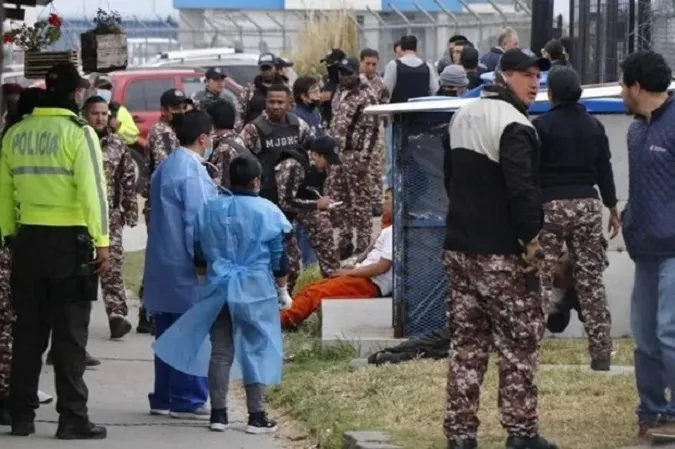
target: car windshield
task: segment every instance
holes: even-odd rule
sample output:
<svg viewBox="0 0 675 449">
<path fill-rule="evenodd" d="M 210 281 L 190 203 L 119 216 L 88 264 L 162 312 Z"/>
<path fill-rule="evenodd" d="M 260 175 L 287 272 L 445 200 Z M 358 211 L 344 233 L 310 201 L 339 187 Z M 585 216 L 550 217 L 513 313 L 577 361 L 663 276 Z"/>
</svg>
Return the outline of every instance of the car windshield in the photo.
<svg viewBox="0 0 675 449">
<path fill-rule="evenodd" d="M 254 64 L 252 65 L 234 65 L 212 66 L 214 67 L 218 67 L 222 70 L 224 74 L 233 79 L 234 81 L 243 86 L 253 81 L 253 79 L 259 74 L 259 70 L 258 65 Z"/>
</svg>

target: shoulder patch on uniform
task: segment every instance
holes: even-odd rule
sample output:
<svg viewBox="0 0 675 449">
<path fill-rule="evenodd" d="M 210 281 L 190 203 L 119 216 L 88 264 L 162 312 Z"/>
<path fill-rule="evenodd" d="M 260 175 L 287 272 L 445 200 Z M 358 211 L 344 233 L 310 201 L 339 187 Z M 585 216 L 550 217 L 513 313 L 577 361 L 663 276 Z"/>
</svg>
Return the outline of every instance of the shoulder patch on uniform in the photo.
<svg viewBox="0 0 675 449">
<path fill-rule="evenodd" d="M 79 116 L 71 115 L 73 116 L 69 116 L 69 117 L 74 123 L 80 127 L 84 127 L 89 125 L 87 121 L 86 120 Z"/>
</svg>

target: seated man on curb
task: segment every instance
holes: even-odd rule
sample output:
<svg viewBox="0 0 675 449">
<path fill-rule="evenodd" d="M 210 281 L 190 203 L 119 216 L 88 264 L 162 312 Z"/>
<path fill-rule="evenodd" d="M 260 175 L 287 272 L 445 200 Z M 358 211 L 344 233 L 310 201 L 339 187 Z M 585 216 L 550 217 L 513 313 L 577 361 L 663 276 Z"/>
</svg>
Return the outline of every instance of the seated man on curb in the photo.
<svg viewBox="0 0 675 449">
<path fill-rule="evenodd" d="M 391 294 L 393 283 L 392 267 L 393 253 L 392 207 L 391 188 L 385 194 L 382 209 L 381 231 L 379 236 L 359 258 L 355 266 L 332 272 L 331 277 L 313 283 L 305 287 L 293 297 L 292 306 L 287 310 L 281 310 L 281 323 L 283 329 L 290 329 L 299 325 L 313 313 L 320 308 L 322 300 L 326 298 L 345 299 L 355 299 L 376 298 Z"/>
</svg>

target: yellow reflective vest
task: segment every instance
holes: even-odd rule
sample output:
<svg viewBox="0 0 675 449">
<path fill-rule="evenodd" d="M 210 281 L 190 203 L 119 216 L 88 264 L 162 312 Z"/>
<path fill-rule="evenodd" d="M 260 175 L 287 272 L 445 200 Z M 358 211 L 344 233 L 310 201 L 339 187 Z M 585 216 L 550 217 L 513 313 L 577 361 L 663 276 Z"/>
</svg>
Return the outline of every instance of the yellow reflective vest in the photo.
<svg viewBox="0 0 675 449">
<path fill-rule="evenodd" d="M 0 236 L 7 237 L 16 234 L 17 225 L 16 206 L 20 205 L 18 223 L 34 225 L 57 226 L 87 226 L 96 247 L 109 247 L 108 211 L 106 183 L 99 140 L 93 129 L 80 117 L 67 109 L 57 108 L 35 108 L 33 113 L 11 127 L 2 140 L 0 159 Z"/>
<path fill-rule="evenodd" d="M 132 116 L 126 107 L 121 104 L 117 114 L 117 118 L 120 122 L 120 126 L 116 133 L 121 137 L 128 146 L 135 144 L 138 139 L 139 131 L 134 121 Z"/>
</svg>

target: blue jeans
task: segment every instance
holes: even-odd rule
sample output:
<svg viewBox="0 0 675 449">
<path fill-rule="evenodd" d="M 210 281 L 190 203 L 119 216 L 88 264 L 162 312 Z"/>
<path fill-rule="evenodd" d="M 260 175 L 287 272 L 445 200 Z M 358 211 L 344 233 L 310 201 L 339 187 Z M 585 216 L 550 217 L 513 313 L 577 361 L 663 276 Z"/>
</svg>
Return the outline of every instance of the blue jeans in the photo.
<svg viewBox="0 0 675 449">
<path fill-rule="evenodd" d="M 636 412 L 640 421 L 650 423 L 675 419 L 675 400 L 667 401 L 665 391 L 668 386 L 671 392 L 675 390 L 675 258 L 669 258 L 644 256 L 635 258 L 635 276 L 631 302 L 631 329 L 635 340 L 636 348 L 634 357 L 636 381 L 639 398 L 639 405 Z"/>
<path fill-rule="evenodd" d="M 295 225 L 295 229 L 299 247 L 302 255 L 302 261 L 303 267 L 307 267 L 309 265 L 317 262 L 316 254 L 313 249 L 308 235 L 304 228 L 301 224 L 297 223 Z"/>
<path fill-rule="evenodd" d="M 385 129 L 385 164 L 384 187 L 385 190 L 389 188 L 393 187 L 393 163 L 394 151 L 393 126 L 390 122 Z"/>
<path fill-rule="evenodd" d="M 156 410 L 169 410 L 173 412 L 192 412 L 205 405 L 208 398 L 208 385 L 207 378 L 194 376 L 183 373 L 174 369 L 155 356 L 154 361 L 155 377 L 154 392 L 149 394 L 150 408 Z M 180 318 L 181 314 L 163 313 L 153 313 L 152 316 L 155 322 L 156 330 L 156 339 Z"/>
</svg>

